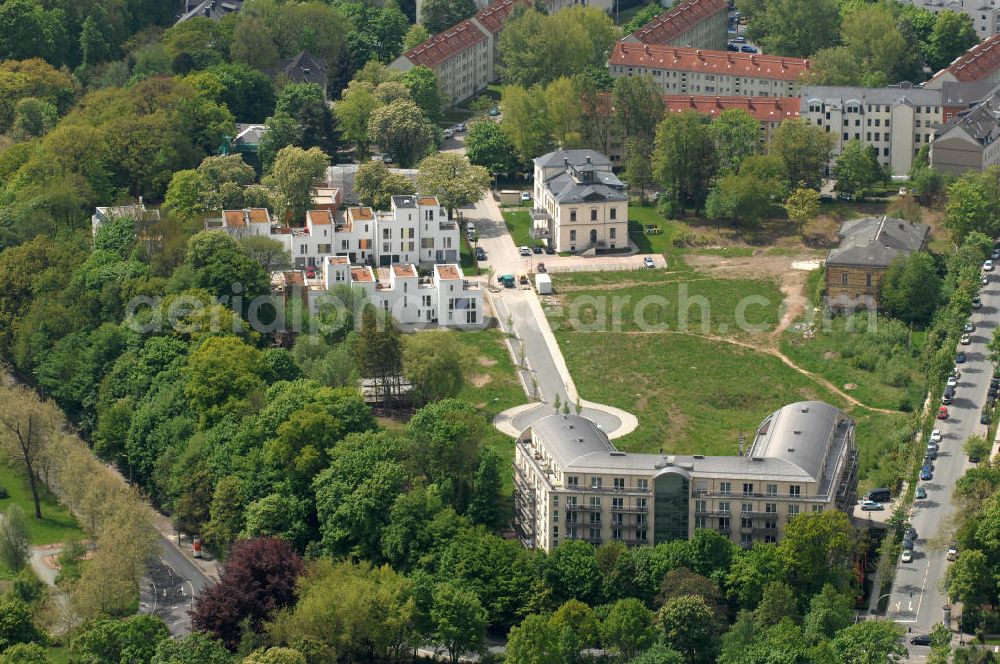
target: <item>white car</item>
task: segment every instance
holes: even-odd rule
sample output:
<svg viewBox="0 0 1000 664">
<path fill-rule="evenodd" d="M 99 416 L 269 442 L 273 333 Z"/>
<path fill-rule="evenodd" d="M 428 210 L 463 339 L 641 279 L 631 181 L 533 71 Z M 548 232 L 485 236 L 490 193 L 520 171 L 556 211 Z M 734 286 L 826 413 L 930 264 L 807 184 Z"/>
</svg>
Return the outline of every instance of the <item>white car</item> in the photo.
<svg viewBox="0 0 1000 664">
<path fill-rule="evenodd" d="M 862 511 L 882 511 L 884 507 L 881 503 L 866 499 L 862 500 L 860 506 Z"/>
<path fill-rule="evenodd" d="M 452 129 L 445 129 L 444 128 L 443 133 L 444 138 L 452 138 L 454 134 L 454 130 Z"/>
<path fill-rule="evenodd" d="M 531 256 L 532 254 L 531 250 L 529 247 L 525 246 L 521 246 L 520 248 L 519 246 L 519 254 L 522 256 Z"/>
<path fill-rule="evenodd" d="M 946 557 L 948 561 L 952 561 L 956 560 L 958 555 L 957 547 L 953 545 L 949 547 Z"/>
<path fill-rule="evenodd" d="M 950 387 L 957 387 L 958 383 L 958 381 L 956 377 L 949 377 L 947 381 L 947 386 Z"/>
<path fill-rule="evenodd" d="M 936 444 L 940 443 L 942 440 L 942 435 L 940 430 L 935 429 L 930 433 L 929 443 Z"/>
<path fill-rule="evenodd" d="M 983 265 L 983 270 L 988 272 L 993 271 L 994 267 L 993 262 L 992 260 L 986 260 Z"/>
<path fill-rule="evenodd" d="M 648 256 L 647 255 L 644 259 L 644 264 L 646 268 L 651 269 L 656 268 L 655 263 L 652 257 Z"/>
<path fill-rule="evenodd" d="M 527 191 L 522 191 L 520 197 L 521 201 L 524 202 L 528 202 L 532 200 L 531 193 Z"/>
<path fill-rule="evenodd" d="M 963 345 L 970 345 L 971 343 L 971 336 L 967 334 L 963 334 L 960 340 L 960 344 Z"/>
<path fill-rule="evenodd" d="M 984 274 L 981 278 L 981 285 L 988 285 L 989 281 L 989 277 L 988 276 Z"/>
<path fill-rule="evenodd" d="M 901 563 L 908 563 L 912 562 L 913 558 L 912 550 L 907 549 L 902 552 L 901 557 Z"/>
</svg>

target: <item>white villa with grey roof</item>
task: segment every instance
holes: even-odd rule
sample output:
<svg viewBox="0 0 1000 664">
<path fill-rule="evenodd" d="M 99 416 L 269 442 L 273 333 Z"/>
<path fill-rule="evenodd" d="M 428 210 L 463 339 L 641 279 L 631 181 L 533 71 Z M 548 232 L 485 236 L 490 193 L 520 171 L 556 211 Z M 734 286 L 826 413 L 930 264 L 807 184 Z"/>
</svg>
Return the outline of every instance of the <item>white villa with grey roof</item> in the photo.
<svg viewBox="0 0 1000 664">
<path fill-rule="evenodd" d="M 535 209 L 531 212 L 535 222 L 535 236 L 547 239 L 557 252 L 585 253 L 628 247 L 628 197 L 625 186 L 612 171 L 612 164 L 608 157 L 591 149 L 554 151 L 534 159 L 534 193 Z"/>
<path fill-rule="evenodd" d="M 804 401 L 783 406 L 761 422 L 746 453 L 730 456 L 635 454 L 619 451 L 591 420 L 575 415 L 553 415 L 540 419 L 518 437 L 515 450 L 515 528 L 524 545 L 549 551 L 565 540 L 578 539 L 597 545 L 611 540 L 629 545 L 644 545 L 691 537 L 697 528 L 715 529 L 747 549 L 757 542 L 778 542 L 790 520 L 799 514 L 833 509 L 850 510 L 856 501 L 857 457 L 854 421 L 840 410 L 822 401 Z"/>
</svg>

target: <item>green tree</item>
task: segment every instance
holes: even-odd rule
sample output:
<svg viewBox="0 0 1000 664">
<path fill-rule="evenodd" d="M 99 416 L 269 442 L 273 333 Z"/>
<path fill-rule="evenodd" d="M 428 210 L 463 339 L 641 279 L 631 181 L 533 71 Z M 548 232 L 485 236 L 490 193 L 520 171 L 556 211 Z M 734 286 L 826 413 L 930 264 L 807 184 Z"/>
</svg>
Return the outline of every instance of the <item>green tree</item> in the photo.
<svg viewBox="0 0 1000 664">
<path fill-rule="evenodd" d="M 820 0 L 806 4 L 793 0 L 738 0 L 737 6 L 752 18 L 749 22 L 748 37 L 756 43 L 760 43 L 766 53 L 785 56 L 808 57 L 818 50 L 832 46 L 836 43 L 841 21 L 839 5 L 835 0 Z"/>
<path fill-rule="evenodd" d="M 927 56 L 927 63 L 934 72 L 946 67 L 957 57 L 972 47 L 979 41 L 971 18 L 968 14 L 955 12 L 947 9 L 936 14 L 934 26 L 928 41 Z"/>
<path fill-rule="evenodd" d="M 630 140 L 625 144 L 626 151 L 625 165 L 622 176 L 632 190 L 639 189 L 641 198 L 645 199 L 646 190 L 653 180 L 652 143 L 641 143 L 635 140 Z"/>
<path fill-rule="evenodd" d="M 817 51 L 810 58 L 810 69 L 802 75 L 803 82 L 809 85 L 826 86 L 861 86 L 863 74 L 862 64 L 853 51 L 845 46 L 835 46 Z"/>
<path fill-rule="evenodd" d="M 770 213 L 775 203 L 785 197 L 786 189 L 786 180 L 783 163 L 777 158 L 771 155 L 757 155 L 744 159 L 738 174 L 729 174 L 717 179 L 706 201 L 705 210 L 708 217 L 715 219 L 727 219 L 734 222 L 741 221 L 748 225 L 753 226 Z"/>
<path fill-rule="evenodd" d="M 193 411 L 199 413 L 202 422 L 207 425 L 214 424 L 226 416 L 245 412 L 262 397 L 264 385 L 257 372 L 261 359 L 259 351 L 234 337 L 210 337 L 190 354 L 186 370 L 187 379 L 184 390 Z"/>
<path fill-rule="evenodd" d="M 471 163 L 484 167 L 492 174 L 509 173 L 517 169 L 519 165 L 514 148 L 503 128 L 498 124 L 490 120 L 482 119 L 473 122 L 469 127 L 465 143 L 466 155 Z"/>
<path fill-rule="evenodd" d="M 715 142 L 715 150 L 720 173 L 737 173 L 743 160 L 760 152 L 760 126 L 758 121 L 744 109 L 726 109 L 712 120 L 709 126 L 709 130 Z"/>
<path fill-rule="evenodd" d="M 403 175 L 391 173 L 384 163 L 375 161 L 368 161 L 360 165 L 356 173 L 354 186 L 360 205 L 369 206 L 377 210 L 387 210 L 390 206 L 391 196 L 396 195 L 414 194 L 416 189 L 412 182 Z"/>
<path fill-rule="evenodd" d="M 41 136 L 54 128 L 58 119 L 58 111 L 53 103 L 32 97 L 26 97 L 17 101 L 14 107 L 14 121 L 13 132 L 15 136 L 24 139 Z"/>
<path fill-rule="evenodd" d="M 408 30 L 403 40 L 402 47 L 403 53 L 427 41 L 432 35 L 423 25 L 417 24 L 413 24 Z"/>
<path fill-rule="evenodd" d="M 843 148 L 841 154 L 837 157 L 832 174 L 837 181 L 834 188 L 838 193 L 842 193 L 858 199 L 863 199 L 872 186 L 882 178 L 883 170 L 877 159 L 877 152 L 873 146 L 864 144 L 860 141 L 855 139 L 847 143 Z"/>
<path fill-rule="evenodd" d="M 651 144 L 655 138 L 656 128 L 664 113 L 664 106 L 661 89 L 651 77 L 647 75 L 616 77 L 612 91 L 613 113 L 613 120 L 624 141 L 636 140 L 646 144 Z"/>
<path fill-rule="evenodd" d="M 658 612 L 659 624 L 667 644 L 682 654 L 688 664 L 707 664 L 714 661 L 719 646 L 718 637 L 718 628 L 715 623 L 713 612 L 703 597 L 687 595 L 675 597 L 667 602 Z"/>
<path fill-rule="evenodd" d="M 504 121 L 501 126 L 509 141 L 514 147 L 522 162 L 527 162 L 553 149 L 555 144 L 548 118 L 548 110 L 542 88 L 537 86 L 527 90 L 519 85 L 507 85 L 502 89 L 501 102 L 504 112 Z"/>
<path fill-rule="evenodd" d="M 910 324 L 923 325 L 929 323 L 935 312 L 940 299 L 941 283 L 933 258 L 927 253 L 919 252 L 895 259 L 883 279 L 881 287 L 880 300 L 882 304 L 891 315 Z"/>
<path fill-rule="evenodd" d="M 995 364 L 1000 364 L 1000 334 L 995 330 L 987 346 L 990 361 Z"/>
<path fill-rule="evenodd" d="M 503 485 L 502 474 L 505 470 L 505 464 L 498 454 L 489 448 L 485 448 L 481 451 L 479 463 L 473 483 L 473 495 L 468 508 L 468 516 L 475 523 L 482 524 L 488 527 L 492 527 L 497 525 L 501 515 L 499 507 L 501 503 Z"/>
<path fill-rule="evenodd" d="M 961 243 L 968 234 L 974 231 L 979 231 L 990 237 L 996 237 L 1000 232 L 1000 167 L 991 167 L 984 172 L 968 171 L 948 186 L 948 201 L 942 223 L 950 231 L 955 242 Z"/>
<path fill-rule="evenodd" d="M 279 151 L 287 146 L 298 145 L 302 143 L 303 128 L 296 120 L 285 114 L 277 114 L 265 120 L 266 131 L 261 135 L 258 152 L 264 172 L 269 171 Z"/>
<path fill-rule="evenodd" d="M 269 237 L 255 235 L 237 239 L 240 249 L 249 257 L 259 263 L 264 271 L 269 274 L 275 271 L 288 268 L 292 265 L 291 258 L 284 244 Z"/>
<path fill-rule="evenodd" d="M 8 599 L 0 602 L 0 652 L 18 643 L 38 642 L 42 639 L 42 635 L 34 624 L 31 610 L 24 603 L 14 599 Z"/>
<path fill-rule="evenodd" d="M 823 170 L 829 160 L 833 145 L 833 137 L 818 126 L 812 126 L 801 120 L 796 119 L 783 121 L 775 131 L 768 146 L 768 153 L 778 156 L 784 162 L 790 186 L 803 186 L 818 190 L 821 183 Z"/>
<path fill-rule="evenodd" d="M 221 642 L 204 633 L 196 632 L 179 639 L 165 639 L 157 646 L 155 655 L 149 664 L 233 664 L 233 659 Z"/>
<path fill-rule="evenodd" d="M 853 550 L 854 537 L 848 518 L 843 512 L 831 511 L 817 513 L 803 514 L 789 522 L 784 537 L 778 545 L 778 554 L 788 572 L 789 583 L 799 592 L 810 596 L 821 590 L 826 583 L 832 583 L 836 588 L 845 583 L 847 571 L 845 564 Z"/>
<path fill-rule="evenodd" d="M 479 463 L 479 442 L 483 435 L 483 425 L 481 420 L 469 405 L 454 399 L 444 399 L 423 407 L 412 417 L 407 427 L 411 463 L 416 471 L 441 488 L 444 499 L 462 512 L 467 505 Z"/>
<path fill-rule="evenodd" d="M 400 80 L 409 92 L 411 98 L 421 109 L 428 120 L 435 122 L 440 119 L 442 106 L 439 84 L 436 76 L 432 70 L 424 66 L 416 66 L 404 73 Z"/>
<path fill-rule="evenodd" d="M 402 372 L 402 343 L 399 331 L 391 319 L 386 316 L 379 318 L 373 307 L 369 305 L 363 310 L 360 329 L 355 348 L 358 369 L 362 376 L 374 381 L 377 394 L 382 404 L 392 406 L 398 396 L 400 379 Z"/>
<path fill-rule="evenodd" d="M 454 339 L 449 333 L 429 332 L 410 336 L 404 340 L 403 367 L 404 374 L 413 387 L 415 400 L 421 405 L 455 396 L 461 388 L 463 379 L 458 348 Z"/>
<path fill-rule="evenodd" d="M 838 664 L 880 664 L 899 661 L 908 654 L 901 641 L 904 633 L 903 626 L 884 620 L 865 620 L 842 629 L 833 640 L 831 645 Z"/>
<path fill-rule="evenodd" d="M 538 614 L 532 614 L 525 617 L 519 625 L 512 627 L 509 633 L 504 661 L 510 664 L 564 664 L 565 658 L 561 648 L 560 631 L 553 626 L 547 616 Z"/>
<path fill-rule="evenodd" d="M 65 37 L 65 14 L 62 10 L 54 9 L 46 10 L 41 4 L 31 0 L 8 0 L 0 6 L 0 60 L 24 60 L 36 57 L 42 57 L 57 66 L 63 63 L 64 56 L 63 49 Z"/>
<path fill-rule="evenodd" d="M 670 647 L 661 643 L 657 643 L 647 650 L 630 661 L 630 664 L 683 664 L 687 661 L 682 654 Z M 655 7 L 656 5 L 650 5 Z"/>
<path fill-rule="evenodd" d="M 36 643 L 22 643 L 13 645 L 5 650 L 0 655 L 0 664 L 51 664 L 52 660 L 49 657 L 45 648 Z"/>
<path fill-rule="evenodd" d="M 970 459 L 977 463 L 984 458 L 988 458 L 992 447 L 990 443 L 981 436 L 973 435 L 966 440 L 963 446 L 963 450 Z"/>
<path fill-rule="evenodd" d="M 621 653 L 625 659 L 630 659 L 653 645 L 656 639 L 656 633 L 653 626 L 654 616 L 638 599 L 628 598 L 617 601 L 613 604 L 601 624 L 601 637 L 606 646 Z"/>
<path fill-rule="evenodd" d="M 814 218 L 818 214 L 820 207 L 820 195 L 818 191 L 808 188 L 801 187 L 793 190 L 786 200 L 784 206 L 789 219 L 793 221 L 801 229 L 806 223 Z"/>
<path fill-rule="evenodd" d="M 11 504 L 3 514 L 3 518 L 0 522 L 0 559 L 8 569 L 18 573 L 27 563 L 30 555 L 30 546 L 25 514 L 18 504 Z"/>
<path fill-rule="evenodd" d="M 211 193 L 208 189 L 208 184 L 203 176 L 193 169 L 187 169 L 174 172 L 164 198 L 164 207 L 172 213 L 186 221 L 194 221 L 200 216 L 212 209 Z"/>
<path fill-rule="evenodd" d="M 443 31 L 475 14 L 477 7 L 474 0 L 426 0 L 421 4 L 420 22 L 432 35 Z"/>
<path fill-rule="evenodd" d="M 489 187 L 490 176 L 487 170 L 481 166 L 472 165 L 464 154 L 453 153 L 434 153 L 421 160 L 418 166 L 417 186 L 421 194 L 436 197 L 446 209 L 450 219 L 454 210 L 478 202 Z"/>
<path fill-rule="evenodd" d="M 298 218 L 302 218 L 311 205 L 311 199 L 314 182 L 323 178 L 330 163 L 329 158 L 323 151 L 316 147 L 307 150 L 293 146 L 281 148 L 276 157 L 270 173 L 265 180 L 265 184 L 271 186 L 280 194 L 282 211 L 288 213 Z"/>
<path fill-rule="evenodd" d="M 953 634 L 950 628 L 943 623 L 937 623 L 930 632 L 931 642 L 931 653 L 928 659 L 928 664 L 949 664 L 952 649 L 951 646 Z"/>
<path fill-rule="evenodd" d="M 581 540 L 572 540 L 564 543 L 555 549 L 546 560 L 546 575 L 558 598 L 563 600 L 576 599 L 589 604 L 595 603 L 599 596 L 600 584 L 600 570 L 592 546 Z"/>
<path fill-rule="evenodd" d="M 369 144 L 371 140 L 368 131 L 368 125 L 372 112 L 379 107 L 380 103 L 374 94 L 374 86 L 367 83 L 352 82 L 349 86 L 342 91 L 342 98 L 334 104 L 334 113 L 338 120 L 344 140 L 355 146 L 355 154 L 359 162 L 367 157 Z"/>
<path fill-rule="evenodd" d="M 545 111 L 550 133 L 558 145 L 563 149 L 572 149 L 580 147 L 582 143 L 582 110 L 579 103 L 579 94 L 572 80 L 567 77 L 562 77 L 551 82 L 544 90 Z"/>
<path fill-rule="evenodd" d="M 692 207 L 701 208 L 704 204 L 712 176 L 715 172 L 715 148 L 709 129 L 708 118 L 694 111 L 687 111 L 677 114 L 669 114 L 658 124 L 653 153 L 653 165 L 656 178 L 666 189 L 673 202 L 682 208 Z"/>
<path fill-rule="evenodd" d="M 897 27 L 897 21 L 892 11 L 882 6 L 874 5 L 856 10 L 844 17 L 841 29 L 841 38 L 844 45 L 857 57 L 865 71 L 883 75 L 886 80 L 896 80 L 913 67 L 910 63 L 915 56 L 916 44 L 906 39 Z"/>
<path fill-rule="evenodd" d="M 985 554 L 981 551 L 974 549 L 970 549 L 962 552 L 961 556 L 949 567 L 946 576 L 946 584 L 948 595 L 952 602 L 961 602 L 968 609 L 985 604 L 996 592 L 996 586 L 989 562 Z"/>
<path fill-rule="evenodd" d="M 434 138 L 433 127 L 424 116 L 421 108 L 414 101 L 404 100 L 375 109 L 371 114 L 369 119 L 368 132 L 380 149 L 392 155 L 402 168 L 409 168 L 422 159 L 433 148 Z"/>
<path fill-rule="evenodd" d="M 815 644 L 833 637 L 838 631 L 852 624 L 854 617 L 854 599 L 850 594 L 837 591 L 832 585 L 828 584 L 823 587 L 821 592 L 810 599 L 809 610 L 803 621 L 804 632 L 810 643 Z"/>
<path fill-rule="evenodd" d="M 87 626 L 74 637 L 70 645 L 73 661 L 84 663 L 111 662 L 130 662 L 149 661 L 154 655 L 158 645 L 162 641 L 169 638 L 169 632 L 165 623 L 158 617 L 147 615 L 137 615 L 124 620 L 106 619 L 97 621 Z"/>
<path fill-rule="evenodd" d="M 556 630 L 562 643 L 563 651 L 570 662 L 579 661 L 579 652 L 585 649 L 596 647 L 601 637 L 601 622 L 592 608 L 578 600 L 572 599 L 565 602 L 549 617 L 549 625 Z"/>
<path fill-rule="evenodd" d="M 316 147 L 327 153 L 331 154 L 336 151 L 338 143 L 331 112 L 320 85 L 309 83 L 293 83 L 285 86 L 278 97 L 274 115 L 292 118 L 301 129 L 301 138 L 297 145 L 307 149 Z"/>
<path fill-rule="evenodd" d="M 239 21 L 234 29 L 230 47 L 230 54 L 232 62 L 246 65 L 255 69 L 261 70 L 273 67 L 277 64 L 279 53 L 273 37 L 266 23 L 256 16 L 244 16 Z"/>
<path fill-rule="evenodd" d="M 260 650 L 253 652 L 245 658 L 243 660 L 242 664 L 307 664 L 307 660 L 303 654 L 297 650 L 291 648 L 279 647 L 272 647 L 265 650 Z"/>
<path fill-rule="evenodd" d="M 434 637 L 448 652 L 452 664 L 457 664 L 463 654 L 479 653 L 484 645 L 486 623 L 486 613 L 475 593 L 462 587 L 455 583 L 438 583 L 434 588 L 431 612 L 431 620 L 434 626 Z"/>
<path fill-rule="evenodd" d="M 644 7 L 629 20 L 621 26 L 623 34 L 629 35 L 650 22 L 664 11 L 662 6 L 658 3 L 650 3 Z"/>
<path fill-rule="evenodd" d="M 786 618 L 798 622 L 799 617 L 795 592 L 787 583 L 780 581 L 774 581 L 765 586 L 760 604 L 753 610 L 754 624 L 760 629 L 773 627 Z"/>
</svg>

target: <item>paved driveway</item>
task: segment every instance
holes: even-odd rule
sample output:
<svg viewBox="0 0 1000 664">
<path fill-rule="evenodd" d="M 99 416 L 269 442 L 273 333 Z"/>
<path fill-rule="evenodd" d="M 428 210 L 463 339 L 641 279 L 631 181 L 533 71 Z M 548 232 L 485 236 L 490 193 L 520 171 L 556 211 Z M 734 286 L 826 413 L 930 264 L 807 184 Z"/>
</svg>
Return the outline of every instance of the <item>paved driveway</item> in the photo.
<svg viewBox="0 0 1000 664">
<path fill-rule="evenodd" d="M 962 373 L 955 400 L 949 408 L 950 419 L 936 423 L 943 436 L 932 480 L 918 483 L 927 491 L 927 499 L 915 501 L 911 513 L 911 523 L 918 534 L 912 563 L 898 563 L 887 611 L 888 617 L 908 628 L 907 641 L 912 663 L 925 661 L 930 648 L 908 645 L 910 635 L 929 633 L 933 626 L 943 620 L 943 606 L 949 602 L 939 587 L 950 563 L 946 559 L 947 545 L 951 542 L 955 507 L 951 498 L 956 482 L 971 465 L 962 450 L 964 442 L 972 434 L 986 435 L 986 427 L 978 423 L 992 372 L 992 365 L 988 360 L 986 344 L 992 336 L 1000 302 L 999 277 L 994 273 L 989 284 L 982 291 L 983 306 L 970 316 L 976 327 L 970 346 L 959 347 L 967 354 L 967 362 L 959 367 Z M 936 411 L 939 405 L 935 400 L 931 407 Z"/>
</svg>

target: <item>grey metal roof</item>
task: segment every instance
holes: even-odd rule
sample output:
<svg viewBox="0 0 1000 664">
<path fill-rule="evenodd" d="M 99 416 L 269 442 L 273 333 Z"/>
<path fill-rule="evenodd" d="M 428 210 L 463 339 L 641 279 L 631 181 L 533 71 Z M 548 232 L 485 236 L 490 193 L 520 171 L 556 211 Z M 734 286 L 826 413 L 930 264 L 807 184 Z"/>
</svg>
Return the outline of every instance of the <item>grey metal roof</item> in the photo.
<svg viewBox="0 0 1000 664">
<path fill-rule="evenodd" d="M 653 474 L 678 471 L 697 477 L 794 479 L 819 482 L 821 493 L 829 489 L 837 461 L 846 442 L 846 434 L 853 423 L 847 415 L 835 407 L 820 401 L 808 401 L 785 405 L 763 420 L 746 456 L 723 456 L 635 454 L 618 451 L 603 432 L 589 419 L 574 415 L 550 415 L 533 423 L 529 430 L 543 442 L 545 450 L 564 471 L 605 473 L 614 472 Z"/>
<path fill-rule="evenodd" d="M 551 191 L 554 198 L 560 203 L 578 203 L 594 201 L 629 201 L 628 195 L 601 182 L 587 183 L 578 182 L 570 173 L 564 173 L 557 175 L 545 182 L 545 186 Z"/>
<path fill-rule="evenodd" d="M 949 122 L 936 127 L 935 136 L 939 138 L 957 126 L 960 129 L 979 144 L 985 146 L 989 145 L 1000 138 L 1000 93 L 995 93 L 979 103 L 971 109 L 958 114 L 958 116 Z"/>
<path fill-rule="evenodd" d="M 924 247 L 930 230 L 928 226 L 900 219 L 883 216 L 857 219 L 846 222 L 842 225 L 839 235 L 842 239 L 840 246 L 830 251 L 826 261 L 827 265 L 887 268 L 897 256 L 904 255 L 918 251 Z"/>
<path fill-rule="evenodd" d="M 826 103 L 834 102 L 842 104 L 852 100 L 865 104 L 894 105 L 900 103 L 909 103 L 915 105 L 926 106 L 941 105 L 943 96 L 941 90 L 920 88 L 908 83 L 878 88 L 870 88 L 850 86 L 806 86 L 802 88 L 800 95 L 804 104 L 808 104 L 808 101 L 817 99 Z"/>
<path fill-rule="evenodd" d="M 175 23 L 179 23 L 195 17 L 205 17 L 216 22 L 228 14 L 237 13 L 241 11 L 244 0 L 205 0 L 201 2 L 193 2 L 189 0 L 186 3 L 187 11 L 180 15 Z"/>
<path fill-rule="evenodd" d="M 563 166 L 567 164 L 571 166 L 581 166 L 588 163 L 587 159 L 589 156 L 591 165 L 599 167 L 606 167 L 610 172 L 611 166 L 611 162 L 609 158 L 597 151 L 589 149 L 580 149 L 576 150 L 563 150 L 550 152 L 534 159 L 534 163 L 542 168 Z"/>
<path fill-rule="evenodd" d="M 393 205 L 397 208 L 417 208 L 417 195 L 393 195 L 391 198 Z"/>
</svg>

